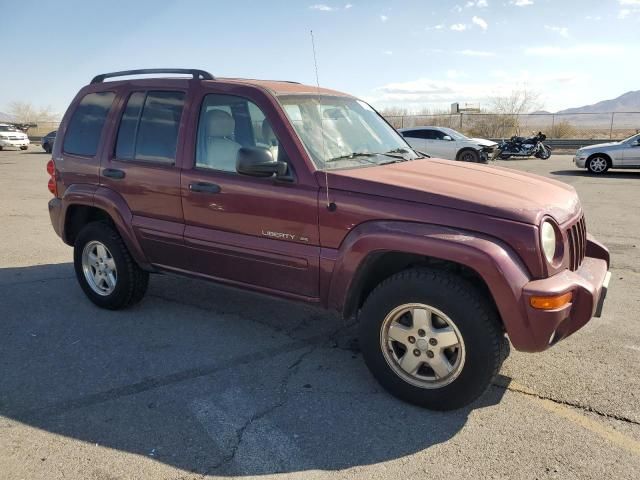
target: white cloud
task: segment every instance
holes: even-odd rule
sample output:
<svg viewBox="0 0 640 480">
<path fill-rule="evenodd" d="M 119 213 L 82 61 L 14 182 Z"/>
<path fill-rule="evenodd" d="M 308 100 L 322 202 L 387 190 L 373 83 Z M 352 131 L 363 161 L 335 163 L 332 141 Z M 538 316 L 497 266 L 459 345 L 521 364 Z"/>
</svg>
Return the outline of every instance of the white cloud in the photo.
<svg viewBox="0 0 640 480">
<path fill-rule="evenodd" d="M 471 22 L 478 26 L 483 30 L 486 31 L 488 27 L 488 23 L 483 19 L 479 17 L 475 16 L 474 15 Z"/>
<path fill-rule="evenodd" d="M 379 17 L 382 22 L 386 22 L 388 20 L 388 16 L 384 15 L 380 15 Z"/>
<path fill-rule="evenodd" d="M 568 28 L 566 27 L 553 26 L 549 25 L 544 25 L 544 29 L 557 33 L 563 37 L 567 38 L 569 37 Z"/>
<path fill-rule="evenodd" d="M 533 47 L 525 48 L 525 54 L 537 56 L 595 56 L 618 55 L 625 52 L 625 47 L 621 45 L 609 44 L 580 44 L 568 47 L 547 46 Z"/>
<path fill-rule="evenodd" d="M 618 18 L 620 19 L 624 19 L 628 17 L 632 12 L 630 9 L 621 9 L 618 14 Z"/>
<path fill-rule="evenodd" d="M 455 52 L 461 55 L 467 56 L 484 57 L 490 57 L 497 56 L 495 52 L 466 49 Z"/>
<path fill-rule="evenodd" d="M 619 4 L 622 5 L 629 5 L 640 6 L 640 0 L 619 0 Z"/>
<path fill-rule="evenodd" d="M 450 27 L 451 30 L 456 31 L 463 31 L 467 29 L 467 25 L 460 23 L 456 24 L 452 24 Z"/>
<path fill-rule="evenodd" d="M 438 24 L 433 26 L 428 26 L 424 29 L 429 30 L 441 30 L 445 28 L 446 27 L 442 24 Z"/>
<path fill-rule="evenodd" d="M 309 7 L 309 9 L 321 11 L 332 11 L 336 9 L 333 7 L 331 7 L 325 4 L 314 4 Z"/>
<path fill-rule="evenodd" d="M 330 6 L 326 4 L 316 4 L 309 6 L 309 9 L 319 11 L 325 12 L 329 12 L 341 10 L 341 8 L 340 7 L 336 7 Z M 352 8 L 354 6 L 350 3 L 346 3 L 342 8 L 342 9 L 347 10 Z"/>
<path fill-rule="evenodd" d="M 458 13 L 462 12 L 462 7 L 458 5 L 455 5 L 452 10 L 453 11 Z"/>
<path fill-rule="evenodd" d="M 447 78 L 454 79 L 464 77 L 468 76 L 465 73 L 458 70 L 452 69 L 448 70 L 447 70 L 446 74 Z"/>
<path fill-rule="evenodd" d="M 521 7 L 529 6 L 534 4 L 534 1 L 532 0 L 512 0 L 510 3 L 516 6 Z"/>
<path fill-rule="evenodd" d="M 466 3 L 465 7 L 467 8 L 476 7 L 480 8 L 484 8 L 488 7 L 488 3 L 487 0 L 479 0 L 475 1 L 471 0 Z"/>
<path fill-rule="evenodd" d="M 393 51 L 391 50 L 384 50 L 382 53 L 385 55 L 389 55 L 389 56 L 393 55 Z"/>
</svg>

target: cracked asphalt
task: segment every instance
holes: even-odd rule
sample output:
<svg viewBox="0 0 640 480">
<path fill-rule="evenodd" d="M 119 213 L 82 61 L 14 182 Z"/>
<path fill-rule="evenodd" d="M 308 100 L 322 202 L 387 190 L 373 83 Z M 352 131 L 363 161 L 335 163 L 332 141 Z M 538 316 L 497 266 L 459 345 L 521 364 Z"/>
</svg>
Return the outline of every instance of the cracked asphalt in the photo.
<svg viewBox="0 0 640 480">
<path fill-rule="evenodd" d="M 429 412 L 403 403 L 387 395 L 370 376 L 358 352 L 354 325 L 320 310 L 189 279 L 153 275 L 145 301 L 128 311 L 101 311 L 86 300 L 73 276 L 72 251 L 55 236 L 48 219 L 45 163 L 49 157 L 34 146 L 28 152 L 0 151 L 0 479 L 144 479 L 259 478 L 323 479 L 472 478 L 600 478 L 640 479 L 640 259 L 639 171 L 614 171 L 598 179 L 573 168 L 570 156 L 555 155 L 549 160 L 504 161 L 499 164 L 544 175 L 574 185 L 582 198 L 589 231 L 611 248 L 613 277 L 603 315 L 570 338 L 542 354 L 511 353 L 494 385 L 471 407 L 448 413 Z"/>
</svg>

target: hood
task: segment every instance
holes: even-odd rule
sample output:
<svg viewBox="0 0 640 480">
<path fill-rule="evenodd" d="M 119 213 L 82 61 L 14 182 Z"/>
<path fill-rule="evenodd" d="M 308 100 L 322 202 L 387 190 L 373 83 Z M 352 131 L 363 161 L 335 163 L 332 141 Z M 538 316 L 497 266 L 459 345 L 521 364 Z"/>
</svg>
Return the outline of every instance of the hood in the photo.
<svg viewBox="0 0 640 480">
<path fill-rule="evenodd" d="M 474 143 L 484 147 L 493 147 L 497 145 L 497 143 L 493 141 L 485 139 L 477 138 L 471 138 L 470 140 Z"/>
<path fill-rule="evenodd" d="M 606 142 L 608 143 L 603 143 L 585 146 L 580 148 L 579 150 L 598 150 L 604 148 L 613 147 L 621 145 L 621 142 Z"/>
<path fill-rule="evenodd" d="M 535 175 L 499 167 L 436 159 L 423 159 L 413 161 L 370 167 L 329 171 L 329 186 L 333 189 L 338 189 L 462 210 L 537 225 L 548 214 L 561 224 L 575 216 L 582 209 L 575 188 L 564 183 Z M 323 183 L 324 174 L 317 178 Z"/>
</svg>

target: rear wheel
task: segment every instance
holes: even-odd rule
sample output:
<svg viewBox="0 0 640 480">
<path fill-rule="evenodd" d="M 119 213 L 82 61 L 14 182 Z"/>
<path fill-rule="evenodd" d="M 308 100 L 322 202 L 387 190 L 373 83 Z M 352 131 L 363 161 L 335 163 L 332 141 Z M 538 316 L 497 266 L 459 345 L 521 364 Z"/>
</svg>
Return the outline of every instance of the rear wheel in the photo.
<svg viewBox="0 0 640 480">
<path fill-rule="evenodd" d="M 480 161 L 480 157 L 478 152 L 474 150 L 469 149 L 465 149 L 458 153 L 457 158 L 458 162 L 459 161 L 471 162 L 476 163 Z"/>
<path fill-rule="evenodd" d="M 138 266 L 131 256 L 118 232 L 109 224 L 102 222 L 94 222 L 85 226 L 78 235 L 74 247 L 74 266 L 77 279 L 84 292 L 93 303 L 103 308 L 115 310 L 128 307 L 140 301 L 143 297 L 147 289 L 149 275 Z"/>
<path fill-rule="evenodd" d="M 597 174 L 602 174 L 606 172 L 609 168 L 609 162 L 607 158 L 603 156 L 599 155 L 594 155 L 588 159 L 587 164 L 587 168 L 590 173 Z"/>
<path fill-rule="evenodd" d="M 20 150 L 24 150 L 23 151 L 28 149 L 28 147 L 26 146 L 22 146 L 21 145 Z"/>
<path fill-rule="evenodd" d="M 474 287 L 465 280 L 448 272 L 426 269 L 412 269 L 397 274 L 384 281 L 369 295 L 361 311 L 360 338 L 363 355 L 368 367 L 384 388 L 397 397 L 414 404 L 436 410 L 448 410 L 463 407 L 479 397 L 493 381 L 506 355 L 503 331 L 495 309 L 486 302 Z"/>
</svg>

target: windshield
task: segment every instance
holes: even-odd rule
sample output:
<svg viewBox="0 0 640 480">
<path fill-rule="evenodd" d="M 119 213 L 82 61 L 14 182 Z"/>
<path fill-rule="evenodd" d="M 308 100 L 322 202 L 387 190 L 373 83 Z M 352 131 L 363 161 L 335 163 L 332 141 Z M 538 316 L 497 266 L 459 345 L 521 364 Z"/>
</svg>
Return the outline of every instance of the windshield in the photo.
<svg viewBox="0 0 640 480">
<path fill-rule="evenodd" d="M 632 135 L 633 136 L 627 138 L 624 140 L 622 140 L 622 142 L 627 143 L 632 143 L 635 141 L 640 140 L 640 133 L 639 133 Z"/>
<path fill-rule="evenodd" d="M 438 127 L 440 130 L 444 132 L 455 140 L 468 140 L 469 138 L 457 131 L 450 128 L 444 127 Z"/>
<path fill-rule="evenodd" d="M 7 131 L 13 132 L 18 131 L 16 128 L 8 125 L 0 125 L 0 131 L 2 131 L 9 132 Z"/>
<path fill-rule="evenodd" d="M 397 161 L 412 160 L 419 157 L 396 131 L 388 124 L 366 103 L 351 97 L 346 97 L 295 95 L 285 95 L 277 97 L 317 168 L 322 169 L 333 169 L 367 165 L 377 165 Z"/>
</svg>

